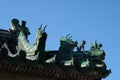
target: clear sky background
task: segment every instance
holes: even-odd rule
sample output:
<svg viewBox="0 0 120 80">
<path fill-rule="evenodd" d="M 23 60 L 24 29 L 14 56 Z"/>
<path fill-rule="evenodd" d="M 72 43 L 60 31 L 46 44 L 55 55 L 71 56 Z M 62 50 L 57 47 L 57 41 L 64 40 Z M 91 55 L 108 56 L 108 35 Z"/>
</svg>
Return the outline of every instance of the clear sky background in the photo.
<svg viewBox="0 0 120 80">
<path fill-rule="evenodd" d="M 113 70 L 111 75 L 103 80 L 117 80 L 120 78 L 119 73 L 120 75 L 120 51 L 119 53 L 120 47 L 120 36 L 119 38 L 120 32 L 120 0 L 0 0 L 0 28 L 8 30 L 10 27 L 10 23 L 11 19 L 16 18 L 20 20 L 26 20 L 27 22 L 27 26 L 29 27 L 31 34 L 29 38 L 31 44 L 34 42 L 37 29 L 41 24 L 46 25 L 47 23 L 46 33 L 47 31 L 48 35 L 46 46 L 46 50 L 58 50 L 59 46 L 59 40 L 61 36 L 65 36 L 70 33 L 73 37 L 72 38 L 73 40 L 77 40 L 79 43 L 79 45 L 82 40 L 86 40 L 87 43 L 85 47 L 85 50 L 89 50 L 90 44 L 97 40 L 98 42 L 103 44 L 103 48 L 106 52 L 106 57 L 105 61 L 109 69 Z"/>
</svg>

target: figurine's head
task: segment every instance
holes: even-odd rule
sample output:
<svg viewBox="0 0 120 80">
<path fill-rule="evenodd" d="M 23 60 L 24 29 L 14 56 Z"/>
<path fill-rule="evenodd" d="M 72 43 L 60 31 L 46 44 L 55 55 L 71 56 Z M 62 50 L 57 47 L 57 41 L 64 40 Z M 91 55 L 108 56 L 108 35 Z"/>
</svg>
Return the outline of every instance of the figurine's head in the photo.
<svg viewBox="0 0 120 80">
<path fill-rule="evenodd" d="M 78 42 L 76 41 L 74 41 L 71 39 L 72 35 L 71 37 L 69 33 L 66 37 L 67 38 L 61 37 L 60 41 L 60 45 L 63 47 L 71 47 L 73 49 L 77 46 Z"/>
<path fill-rule="evenodd" d="M 14 23 L 19 24 L 19 20 L 15 18 L 14 19 L 13 18 L 11 22 Z"/>
<path fill-rule="evenodd" d="M 12 30 L 17 30 L 17 27 L 15 27 L 19 25 L 19 20 L 14 18 L 14 19 L 11 20 L 11 26 Z"/>
</svg>

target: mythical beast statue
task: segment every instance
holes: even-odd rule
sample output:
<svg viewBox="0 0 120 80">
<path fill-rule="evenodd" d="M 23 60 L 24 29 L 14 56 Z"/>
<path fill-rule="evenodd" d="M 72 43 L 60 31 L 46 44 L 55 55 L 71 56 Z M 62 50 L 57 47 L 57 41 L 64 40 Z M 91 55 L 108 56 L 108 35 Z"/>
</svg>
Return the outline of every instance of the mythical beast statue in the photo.
<svg viewBox="0 0 120 80">
<path fill-rule="evenodd" d="M 83 40 L 79 46 L 77 41 L 73 41 L 71 38 L 70 34 L 69 34 L 65 37 L 61 37 L 60 40 L 60 45 L 59 49 L 55 51 L 53 50 L 49 51 L 45 50 L 46 41 L 47 37 L 47 33 L 45 31 L 46 25 L 42 30 L 42 24 L 38 30 L 36 35 L 36 39 L 33 45 L 30 45 L 28 39 L 28 35 L 30 35 L 29 29 L 26 26 L 26 22 L 22 20 L 22 24 L 19 24 L 19 21 L 16 19 L 12 19 L 11 24 L 12 29 L 8 30 L 4 30 L 0 29 L 0 59 L 3 59 L 8 60 L 11 62 L 17 62 L 22 60 L 31 66 L 34 65 L 40 64 L 44 66 L 45 67 L 53 68 L 55 65 L 60 67 L 62 70 L 67 71 L 72 71 L 72 69 L 76 69 L 81 72 L 85 74 L 89 73 L 89 71 L 94 70 L 95 70 L 101 73 L 102 74 L 107 73 L 105 74 L 109 74 L 111 71 L 107 69 L 106 65 L 103 60 L 105 59 L 105 52 L 102 48 L 101 50 L 102 44 L 98 44 L 96 40 L 94 43 L 95 44 L 92 44 L 89 50 L 85 50 L 85 45 L 86 41 Z M 75 49 L 77 50 L 74 50 Z"/>
<path fill-rule="evenodd" d="M 14 50 L 10 50 L 13 48 L 9 48 L 10 43 L 9 45 L 8 42 L 4 42 L 3 46 L 2 44 L 3 49 L 5 48 L 7 50 L 8 54 L 8 56 L 13 57 L 21 56 L 25 59 L 29 61 L 29 60 L 32 61 L 39 61 L 39 57 L 40 53 L 41 52 L 45 51 L 45 44 L 47 36 L 47 33 L 45 31 L 46 25 L 42 31 L 42 24 L 38 30 L 36 35 L 36 39 L 33 45 L 30 45 L 28 39 L 29 38 L 27 38 L 30 33 L 28 28 L 27 28 L 25 24 L 27 23 L 24 21 L 22 21 L 22 25 L 20 25 L 18 20 L 16 19 L 12 19 L 11 24 L 12 29 L 11 29 L 8 31 L 12 34 L 13 32 L 16 36 L 16 42 L 14 43 L 18 43 L 14 45 L 13 43 L 15 42 L 12 42 L 12 46 L 13 46 L 15 50 L 13 51 Z M 14 55 L 13 53 L 14 51 Z"/>
<path fill-rule="evenodd" d="M 84 50 L 84 46 L 86 42 L 86 41 L 83 40 L 80 46 L 76 46 L 78 45 L 78 42 L 77 41 L 73 41 L 71 38 L 70 34 L 68 34 L 65 39 L 63 36 L 60 40 L 60 46 L 57 54 L 55 55 L 53 55 L 55 56 L 51 58 L 46 60 L 46 63 L 49 63 L 50 65 L 54 63 L 57 63 L 63 70 L 67 71 L 71 71 L 73 66 L 74 66 L 79 70 L 84 73 L 90 72 L 88 71 L 93 69 L 98 70 L 100 71 L 98 72 L 104 73 L 104 72 L 106 69 L 106 65 L 103 61 L 105 56 L 105 54 L 104 50 L 101 50 L 102 44 L 97 44 L 96 40 L 94 44 L 94 45 L 91 46 L 90 50 L 86 51 Z M 77 48 L 77 51 L 73 51 L 74 48 Z"/>
</svg>

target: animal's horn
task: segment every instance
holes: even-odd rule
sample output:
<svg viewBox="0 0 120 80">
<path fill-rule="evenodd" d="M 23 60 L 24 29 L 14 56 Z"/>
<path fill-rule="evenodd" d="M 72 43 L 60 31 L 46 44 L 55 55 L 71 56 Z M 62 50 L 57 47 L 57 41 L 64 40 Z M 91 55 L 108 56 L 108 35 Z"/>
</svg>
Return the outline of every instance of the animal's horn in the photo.
<svg viewBox="0 0 120 80">
<path fill-rule="evenodd" d="M 46 24 L 43 30 L 44 32 L 47 26 Z"/>
<path fill-rule="evenodd" d="M 73 36 L 69 36 L 68 39 L 69 39 Z"/>
<path fill-rule="evenodd" d="M 67 36 L 66 34 L 66 39 L 68 39 L 68 36 L 72 34 L 68 34 Z"/>
<path fill-rule="evenodd" d="M 42 25 L 44 24 L 41 24 L 40 27 L 40 29 L 42 29 Z"/>
</svg>

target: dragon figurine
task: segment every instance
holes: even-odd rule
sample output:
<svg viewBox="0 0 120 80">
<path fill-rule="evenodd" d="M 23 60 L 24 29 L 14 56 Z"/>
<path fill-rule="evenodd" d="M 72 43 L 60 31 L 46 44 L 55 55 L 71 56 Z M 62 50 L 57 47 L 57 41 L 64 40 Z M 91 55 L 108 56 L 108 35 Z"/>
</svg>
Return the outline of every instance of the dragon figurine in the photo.
<svg viewBox="0 0 120 80">
<path fill-rule="evenodd" d="M 87 73 L 89 70 L 94 69 L 98 70 L 103 73 L 104 73 L 105 69 L 106 71 L 106 66 L 104 62 L 103 62 L 105 55 L 105 54 L 104 50 L 99 49 L 102 47 L 102 44 L 97 44 L 96 40 L 94 44 L 94 45 L 91 46 L 90 50 L 86 51 L 84 51 L 84 44 L 85 46 L 86 41 L 83 40 L 80 46 L 77 46 L 78 43 L 77 41 L 73 41 L 71 38 L 71 36 L 68 36 L 71 34 L 68 34 L 65 39 L 63 36 L 60 40 L 60 46 L 57 54 L 55 55 L 51 58 L 46 60 L 46 63 L 52 64 L 55 63 L 59 64 L 63 70 L 68 71 L 72 70 L 72 66 L 76 66 L 76 68 L 84 73 Z M 75 48 L 77 47 L 77 51 L 73 51 L 74 47 Z M 82 49 L 83 47 L 83 50 L 80 49 Z"/>
<path fill-rule="evenodd" d="M 45 31 L 46 25 L 42 31 L 42 24 L 38 30 L 36 35 L 36 39 L 33 45 L 30 45 L 30 44 L 27 38 L 30 33 L 27 27 L 25 27 L 25 21 L 22 21 L 22 25 L 20 25 L 18 20 L 16 19 L 12 19 L 11 23 L 12 31 L 11 28 L 9 32 L 12 33 L 16 34 L 16 43 L 18 43 L 14 45 L 12 42 L 12 46 L 13 46 L 15 50 L 14 51 L 14 55 L 12 51 L 14 50 L 10 50 L 13 48 L 9 48 L 10 44 L 7 44 L 9 43 L 5 41 L 3 45 L 2 46 L 2 51 L 4 51 L 3 49 L 7 50 L 8 56 L 14 58 L 18 56 L 21 56 L 28 61 L 39 61 L 39 58 L 40 52 L 45 51 L 45 42 L 47 37 L 47 33 Z"/>
<path fill-rule="evenodd" d="M 13 29 L 7 30 L 1 30 L 0 28 L 0 38 L 1 36 L 0 43 L 0 58 L 6 57 L 6 59 L 12 60 L 11 62 L 15 61 L 19 61 L 19 59 L 21 59 L 25 61 L 30 66 L 34 64 L 36 65 L 40 63 L 43 63 L 44 66 L 49 68 L 54 66 L 56 65 L 60 66 L 61 69 L 65 71 L 72 71 L 73 68 L 75 68 L 85 74 L 89 72 L 90 70 L 94 70 L 98 71 L 102 74 L 108 72 L 109 73 L 111 72 L 107 70 L 107 67 L 103 60 L 105 59 L 105 52 L 102 48 L 101 50 L 102 44 L 98 44 L 96 40 L 94 43 L 95 44 L 92 44 L 89 50 L 85 50 L 85 45 L 86 41 L 84 39 L 78 47 L 78 41 L 73 41 L 71 38 L 73 37 L 69 34 L 65 36 L 67 37 L 61 37 L 60 40 L 60 46 L 58 50 L 54 51 L 49 51 L 45 50 L 46 41 L 47 37 L 47 33 L 45 32 L 46 26 L 42 29 L 42 25 L 39 27 L 37 32 L 35 41 L 33 45 L 30 45 L 29 41 L 28 40 L 28 35 L 30 35 L 29 29 L 26 26 L 26 21 L 22 21 L 22 24 L 20 25 L 18 20 L 16 19 L 12 19 L 11 22 L 11 28 Z M 77 48 L 76 49 L 76 50 L 73 49 Z"/>
</svg>

